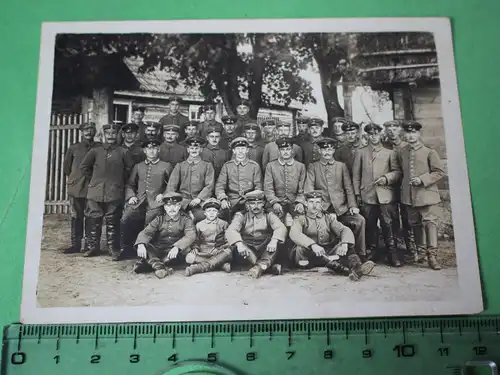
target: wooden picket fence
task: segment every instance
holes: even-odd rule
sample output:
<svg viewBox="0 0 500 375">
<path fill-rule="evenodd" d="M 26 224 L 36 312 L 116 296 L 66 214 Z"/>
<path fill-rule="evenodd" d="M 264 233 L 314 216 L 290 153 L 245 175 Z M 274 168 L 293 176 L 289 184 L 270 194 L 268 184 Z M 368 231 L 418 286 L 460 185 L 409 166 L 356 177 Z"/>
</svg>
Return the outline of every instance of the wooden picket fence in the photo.
<svg viewBox="0 0 500 375">
<path fill-rule="evenodd" d="M 81 134 L 78 127 L 85 121 L 88 121 L 88 115 L 70 113 L 66 114 L 53 113 L 51 117 L 51 121 L 49 133 L 49 140 L 47 166 L 46 195 L 45 200 L 45 214 L 64 213 L 69 213 L 69 202 L 67 194 L 66 181 L 66 177 L 63 172 L 64 157 L 70 145 L 81 140 Z"/>
</svg>

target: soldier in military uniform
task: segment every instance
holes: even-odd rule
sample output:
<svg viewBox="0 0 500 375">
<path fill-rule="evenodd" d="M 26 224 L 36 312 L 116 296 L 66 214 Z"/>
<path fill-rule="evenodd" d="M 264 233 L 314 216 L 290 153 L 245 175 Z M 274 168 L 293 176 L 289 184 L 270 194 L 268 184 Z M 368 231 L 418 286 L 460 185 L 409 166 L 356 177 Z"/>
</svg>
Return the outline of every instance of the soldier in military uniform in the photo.
<svg viewBox="0 0 500 375">
<path fill-rule="evenodd" d="M 170 164 L 174 167 L 179 163 L 187 159 L 188 155 L 186 147 L 183 146 L 177 143 L 178 138 L 180 129 L 178 125 L 168 124 L 163 126 L 163 136 L 164 140 L 160 147 L 160 160 L 171 163 Z"/>
<path fill-rule="evenodd" d="M 173 168 L 171 164 L 160 160 L 159 155 L 160 142 L 156 140 L 143 142 L 143 151 L 146 156 L 145 161 L 135 165 L 129 178 L 126 186 L 125 195 L 125 205 L 120 225 L 121 233 L 121 250 L 122 256 L 127 256 L 132 248 L 133 243 L 139 231 L 163 211 L 163 194 L 166 190 L 168 180 Z"/>
<path fill-rule="evenodd" d="M 294 138 L 294 142 L 300 146 L 302 146 L 302 143 L 309 140 L 310 136 L 309 131 L 309 122 L 310 118 L 309 117 L 301 116 L 296 119 L 297 130 L 297 134 Z"/>
<path fill-rule="evenodd" d="M 192 250 L 186 256 L 186 263 L 190 265 L 186 268 L 185 272 L 186 276 L 191 276 L 197 273 L 207 272 L 221 268 L 226 272 L 231 272 L 231 266 L 232 252 L 225 237 L 225 232 L 228 227 L 228 223 L 218 217 L 219 211 L 221 206 L 219 201 L 213 198 L 210 198 L 203 203 L 202 207 L 206 218 L 196 224 L 197 241 L 191 246 Z"/>
<path fill-rule="evenodd" d="M 247 100 L 242 100 L 236 108 L 237 116 L 236 123 L 235 132 L 237 136 L 241 136 L 243 133 L 244 129 L 244 125 L 250 122 L 254 122 L 257 120 L 255 119 L 254 119 L 249 116 L 250 106 L 250 102 Z"/>
<path fill-rule="evenodd" d="M 196 232 L 194 224 L 191 218 L 181 211 L 181 203 L 183 198 L 180 194 L 173 192 L 163 195 L 163 200 L 165 213 L 158 216 L 141 231 L 137 237 L 135 244 L 138 257 L 142 259 L 134 266 L 134 273 L 142 273 L 154 271 L 156 277 L 161 279 L 173 273 L 173 269 L 167 266 L 177 263 L 184 263 L 185 257 L 190 251 L 190 247 L 196 239 Z"/>
<path fill-rule="evenodd" d="M 406 121 L 403 126 L 408 144 L 396 151 L 394 170 L 402 174 L 401 191 L 401 203 L 406 206 L 410 223 L 414 230 L 416 245 L 419 250 L 425 249 L 429 267 L 436 270 L 442 269 L 436 258 L 438 250 L 438 232 L 437 228 L 439 213 L 438 205 L 441 200 L 437 184 L 446 175 L 441 161 L 437 152 L 421 143 L 420 138 L 422 125 L 415 121 Z"/>
<path fill-rule="evenodd" d="M 230 221 L 231 216 L 237 211 L 244 209 L 245 194 L 254 190 L 262 190 L 262 174 L 260 166 L 252 160 L 248 159 L 248 141 L 243 137 L 237 137 L 231 143 L 231 148 L 234 155 L 232 159 L 225 163 L 216 182 L 215 189 L 216 198 L 221 202 L 221 217 Z"/>
<path fill-rule="evenodd" d="M 245 193 L 246 209 L 244 212 L 236 212 L 226 232 L 226 237 L 230 246 L 235 248 L 235 260 L 241 262 L 250 263 L 252 266 L 248 274 L 253 278 L 258 278 L 266 271 L 270 271 L 275 274 L 281 274 L 281 265 L 273 265 L 277 255 L 278 245 L 283 244 L 286 238 L 287 231 L 285 226 L 273 212 L 266 213 L 264 209 L 265 201 L 264 193 L 260 190 Z"/>
<path fill-rule="evenodd" d="M 348 123 L 349 122 L 346 118 L 340 117 L 336 117 L 332 119 L 331 139 L 332 137 L 335 141 L 335 149 L 337 149 L 341 147 L 345 144 L 346 140 L 346 135 L 342 127 Z"/>
<path fill-rule="evenodd" d="M 185 136 L 184 129 L 186 125 L 189 121 L 188 117 L 181 114 L 179 110 L 181 102 L 181 99 L 177 98 L 172 98 L 169 102 L 169 113 L 161 118 L 159 121 L 161 125 L 175 125 L 179 126 L 179 142 L 183 141 L 186 137 Z"/>
<path fill-rule="evenodd" d="M 88 122 L 81 125 L 79 128 L 82 133 L 82 141 L 74 144 L 69 147 L 64 158 L 63 171 L 67 178 L 67 192 L 70 204 L 71 214 L 71 246 L 62 250 L 65 253 L 77 253 L 81 251 L 82 240 L 84 237 L 84 226 L 86 228 L 85 232 L 88 232 L 88 223 L 85 223 L 85 212 L 87 192 L 89 177 L 82 173 L 80 166 L 81 162 L 90 149 L 100 144 L 93 141 L 96 133 L 96 123 Z"/>
<path fill-rule="evenodd" d="M 204 115 L 204 121 L 200 123 L 199 128 L 199 133 L 202 138 L 206 138 L 208 134 L 208 129 L 218 125 L 222 127 L 222 123 L 215 120 L 216 112 L 216 104 L 205 104 L 202 108 L 202 112 Z"/>
<path fill-rule="evenodd" d="M 160 143 L 163 138 L 162 126 L 160 123 L 152 121 L 148 121 L 144 123 L 145 125 L 145 134 L 143 138 L 141 143 L 148 141 L 158 140 L 160 141 Z"/>
<path fill-rule="evenodd" d="M 276 120 L 272 119 L 264 119 L 260 125 L 261 126 L 263 131 L 261 137 L 261 143 L 264 148 L 268 143 L 274 142 L 276 139 L 276 127 L 277 123 Z"/>
<path fill-rule="evenodd" d="M 269 163 L 266 167 L 264 181 L 264 191 L 266 199 L 275 214 L 285 223 L 290 223 L 286 226 L 291 226 L 292 215 L 300 214 L 304 213 L 304 197 L 303 195 L 306 176 L 306 170 L 305 165 L 293 159 L 292 145 L 294 144 L 293 139 L 289 138 L 281 138 L 276 141 L 280 155 L 278 159 Z"/>
<path fill-rule="evenodd" d="M 137 140 L 138 131 L 139 129 L 137 124 L 133 123 L 122 125 L 120 133 L 122 134 L 123 140 L 121 146 L 127 150 L 131 156 L 134 163 L 135 164 L 139 163 L 144 160 L 146 157 L 143 151 L 141 142 Z"/>
<path fill-rule="evenodd" d="M 216 180 L 223 166 L 230 158 L 230 151 L 221 148 L 220 145 L 221 135 L 223 130 L 221 124 L 217 123 L 209 126 L 206 130 L 206 134 L 207 144 L 203 148 L 201 152 L 201 159 L 212 164 L 214 168 L 215 176 Z"/>
<path fill-rule="evenodd" d="M 346 137 L 345 144 L 339 148 L 335 150 L 334 156 L 335 160 L 339 161 L 345 164 L 347 167 L 351 176 L 352 176 L 352 168 L 355 156 L 359 149 L 361 145 L 359 135 L 359 125 L 352 121 L 349 121 L 342 125 L 342 129 Z"/>
<path fill-rule="evenodd" d="M 223 115 L 221 119 L 223 126 L 223 132 L 222 137 L 220 143 L 220 147 L 227 150 L 230 150 L 230 144 L 237 136 L 235 132 L 236 122 L 236 116 Z"/>
<path fill-rule="evenodd" d="M 201 159 L 201 148 L 204 144 L 204 140 L 199 137 L 193 137 L 186 140 L 188 146 L 187 150 L 189 155 L 186 160 L 177 164 L 173 170 L 167 185 L 167 192 L 179 192 L 183 198 L 181 207 L 186 212 L 190 211 L 193 215 L 196 222 L 200 221 L 204 219 L 204 214 L 200 204 L 205 200 L 212 196 L 214 188 L 215 176 L 214 168 L 212 164 Z"/>
<path fill-rule="evenodd" d="M 80 164 L 83 174 L 90 177 L 87 195 L 86 218 L 89 222 L 88 251 L 83 255 L 88 256 L 98 255 L 103 218 L 104 216 L 106 226 L 107 244 L 113 260 L 118 260 L 120 253 L 120 218 L 124 197 L 125 182 L 134 165 L 131 157 L 127 150 L 116 144 L 118 132 L 121 126 L 114 124 L 103 125 L 103 132 L 106 143 L 90 149 Z"/>
<path fill-rule="evenodd" d="M 335 215 L 322 211 L 323 197 L 323 191 L 312 191 L 305 194 L 306 202 L 306 213 L 295 218 L 291 227 L 289 236 L 296 245 L 290 250 L 290 257 L 295 265 L 308 268 L 321 266 L 325 266 L 339 274 L 347 276 L 354 281 L 358 281 L 361 277 L 370 273 L 376 265 L 371 261 L 361 262 L 354 248 L 355 239 L 351 230 L 346 226 L 337 221 Z"/>
<path fill-rule="evenodd" d="M 357 202 L 366 221 L 366 231 L 367 255 L 375 255 L 378 243 L 378 229 L 377 222 L 380 221 L 389 264 L 395 267 L 400 267 L 401 263 L 398 257 L 395 236 L 393 229 L 393 220 L 399 220 L 396 209 L 396 196 L 394 186 L 399 183 L 399 174 L 391 171 L 395 156 L 394 152 L 383 147 L 380 141 L 380 135 L 382 127 L 376 124 L 367 124 L 364 129 L 368 136 L 368 145 L 359 149 L 354 160 L 353 171 L 353 186 Z"/>
<path fill-rule="evenodd" d="M 322 137 L 324 122 L 321 118 L 311 118 L 308 122 L 308 131 L 309 135 L 308 139 L 303 141 L 300 145 L 303 151 L 304 159 L 303 157 L 303 162 L 306 167 L 310 164 L 320 160 L 321 156 L 318 146 L 316 142 Z"/>
<path fill-rule="evenodd" d="M 408 219 L 408 213 L 405 205 L 399 203 L 400 201 L 400 190 L 399 186 L 395 186 L 395 190 L 397 203 L 396 205 L 397 215 L 401 217 L 401 226 L 400 224 L 400 220 L 393 220 L 393 230 L 396 235 L 400 233 L 402 228 L 403 235 L 405 242 L 407 251 L 411 262 L 417 262 L 418 258 L 414 234 Z M 392 120 L 384 123 L 383 125 L 385 129 L 385 139 L 381 142 L 385 148 L 396 151 L 407 145 L 407 142 L 403 140 L 401 133 L 402 127 L 402 120 Z"/>
<path fill-rule="evenodd" d="M 264 170 L 269 162 L 273 161 L 278 159 L 279 155 L 279 151 L 277 146 L 276 141 L 267 144 L 264 149 L 262 160 L 262 167 Z M 277 138 L 281 138 L 290 137 L 291 125 L 285 122 L 279 122 L 276 126 L 277 134 Z M 297 161 L 302 162 L 303 160 L 303 150 L 299 145 L 295 144 L 293 146 L 293 156 Z"/>
<path fill-rule="evenodd" d="M 250 122 L 243 126 L 244 131 L 243 133 L 248 142 L 248 158 L 256 162 L 262 167 L 262 159 L 264 148 L 259 142 L 260 140 L 260 127 L 256 123 Z"/>
<path fill-rule="evenodd" d="M 353 232 L 356 240 L 355 246 L 356 252 L 364 262 L 366 259 L 365 226 L 366 225 L 364 217 L 359 214 L 360 211 L 357 205 L 350 175 L 346 165 L 344 163 L 337 161 L 333 158 L 335 140 L 329 137 L 325 137 L 317 141 L 321 154 L 321 159 L 309 165 L 307 169 L 307 175 L 304 190 L 305 193 L 320 189 L 323 193 L 323 210 L 335 213 L 339 221 L 350 228 Z"/>
<path fill-rule="evenodd" d="M 198 137 L 200 136 L 199 132 L 200 122 L 198 121 L 189 121 L 189 122 L 185 124 L 184 132 L 185 136 L 184 140 L 180 142 L 180 145 L 186 147 L 188 146 L 186 142 L 186 140 L 194 137 Z"/>
<path fill-rule="evenodd" d="M 137 126 L 136 136 L 135 140 L 141 144 L 145 139 L 145 129 L 146 125 L 143 120 L 145 116 L 145 112 L 146 110 L 145 106 L 140 105 L 136 104 L 132 104 L 132 123 Z M 124 140 L 124 136 L 123 132 L 119 132 L 117 139 L 117 144 L 122 145 Z"/>
</svg>

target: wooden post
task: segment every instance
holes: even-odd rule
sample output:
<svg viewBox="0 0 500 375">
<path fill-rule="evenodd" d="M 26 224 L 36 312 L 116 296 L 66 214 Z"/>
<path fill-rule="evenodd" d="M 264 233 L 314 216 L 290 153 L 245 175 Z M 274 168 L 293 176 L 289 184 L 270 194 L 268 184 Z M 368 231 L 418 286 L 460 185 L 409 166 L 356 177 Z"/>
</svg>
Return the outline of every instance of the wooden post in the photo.
<svg viewBox="0 0 500 375">
<path fill-rule="evenodd" d="M 92 118 L 96 125 L 97 133 L 100 134 L 103 125 L 111 123 L 113 120 L 113 90 L 110 88 L 104 88 L 102 89 L 95 89 L 93 92 L 93 103 Z"/>
</svg>

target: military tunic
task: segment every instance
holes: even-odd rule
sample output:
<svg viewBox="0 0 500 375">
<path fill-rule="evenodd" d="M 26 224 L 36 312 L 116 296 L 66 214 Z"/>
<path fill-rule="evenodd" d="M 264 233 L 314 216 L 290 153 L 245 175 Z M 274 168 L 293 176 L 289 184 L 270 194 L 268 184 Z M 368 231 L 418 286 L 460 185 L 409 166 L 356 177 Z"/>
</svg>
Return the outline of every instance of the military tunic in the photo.
<svg viewBox="0 0 500 375">
<path fill-rule="evenodd" d="M 217 179 L 224 164 L 229 160 L 230 156 L 230 152 L 218 146 L 213 146 L 209 144 L 201 150 L 201 159 L 212 164 L 214 168 L 215 174 L 215 179 Z"/>
<path fill-rule="evenodd" d="M 339 245 L 344 244 L 348 244 L 348 251 L 345 257 L 351 268 L 354 267 L 360 263 L 359 259 L 354 253 L 355 238 L 351 230 L 346 226 L 337 221 L 331 214 L 320 212 L 314 215 L 308 213 L 295 217 L 292 225 L 290 229 L 290 238 L 296 245 L 290 250 L 290 257 L 293 263 L 298 265 L 302 261 L 312 262 L 311 266 L 323 266 L 329 261 L 324 257 L 317 257 L 311 249 L 312 245 L 316 244 L 324 248 L 327 256 L 335 255 Z"/>
<path fill-rule="evenodd" d="M 193 160 L 188 158 L 189 159 L 176 165 L 173 170 L 167 185 L 167 192 L 178 192 L 183 196 L 182 209 L 186 210 L 189 204 L 193 199 L 198 198 L 203 201 L 211 197 L 213 192 L 215 179 L 213 165 L 198 158 Z"/>
<path fill-rule="evenodd" d="M 125 183 L 129 174 L 133 167 L 133 161 L 127 150 L 120 146 L 108 144 L 103 144 L 90 149 L 82 161 L 80 167 L 84 175 L 92 176 L 88 186 L 87 199 L 99 202 L 110 202 L 123 200 L 124 196 Z"/>
<path fill-rule="evenodd" d="M 86 204 L 86 200 L 88 185 L 90 179 L 89 176 L 85 175 L 80 168 L 81 162 L 90 149 L 96 146 L 100 145 L 100 143 L 90 142 L 84 139 L 81 142 L 71 145 L 68 149 L 66 153 L 63 165 L 63 171 L 67 178 L 67 192 L 70 203 L 71 213 L 71 218 L 78 220 L 77 226 L 79 231 L 83 231 L 82 225 L 83 227 L 84 212 Z"/>
<path fill-rule="evenodd" d="M 196 231 L 192 220 L 188 215 L 181 213 L 173 218 L 166 214 L 158 216 L 139 233 L 135 242 L 135 246 L 142 244 L 146 246 L 148 257 L 147 261 L 154 269 L 163 268 L 164 264 L 168 262 L 166 258 L 170 250 L 174 247 L 179 248 L 178 260 L 184 258 L 189 252 L 193 243 L 196 239 Z"/>
<path fill-rule="evenodd" d="M 233 207 L 245 199 L 244 195 L 249 192 L 255 190 L 262 190 L 262 175 L 260 167 L 257 163 L 251 160 L 247 159 L 241 162 L 237 161 L 236 159 L 232 159 L 224 164 L 216 183 L 215 188 L 215 194 L 218 200 L 228 199 L 230 203 Z"/>
<path fill-rule="evenodd" d="M 368 246 L 372 251 L 377 248 L 378 240 L 378 228 L 377 223 L 379 219 L 387 248 L 391 251 L 394 246 L 394 237 L 397 233 L 394 223 L 399 221 L 399 217 L 396 205 L 396 192 L 394 186 L 398 184 L 399 177 L 397 172 L 391 172 L 392 166 L 395 162 L 395 153 L 379 144 L 378 146 L 370 145 L 360 148 L 356 155 L 353 166 L 353 184 L 355 195 L 360 196 L 363 203 L 361 207 L 361 211 L 366 220 L 366 229 Z M 386 178 L 388 184 L 375 186 L 373 182 L 382 176 Z"/>
<path fill-rule="evenodd" d="M 126 149 L 130 154 L 135 165 L 145 160 L 146 158 L 141 145 L 137 142 L 132 145 L 128 146 L 124 143 L 123 142 L 122 147 Z"/>
<path fill-rule="evenodd" d="M 269 162 L 273 161 L 278 159 L 279 155 L 279 149 L 275 141 L 267 144 L 264 149 L 262 160 L 262 167 L 264 170 Z M 303 151 L 301 147 L 297 144 L 293 144 L 293 156 L 298 162 L 303 162 Z"/>
<path fill-rule="evenodd" d="M 237 136 L 237 135 L 234 131 L 232 134 L 228 134 L 224 132 L 219 143 L 219 146 L 223 149 L 231 151 L 230 150 L 230 144 Z"/>
<path fill-rule="evenodd" d="M 299 144 L 301 147 L 303 151 L 303 162 L 306 167 L 310 164 L 320 160 L 321 156 L 319 149 L 319 146 L 314 142 L 318 139 L 322 137 L 315 138 L 309 137 L 308 139 Z"/>
<path fill-rule="evenodd" d="M 102 145 L 99 143 L 89 142 L 85 140 L 81 142 L 74 144 L 69 147 L 65 156 L 63 167 L 63 171 L 67 178 L 67 190 L 68 196 L 79 198 L 86 198 L 89 180 L 89 176 L 84 174 L 80 167 L 82 161 L 90 149 Z"/>
<path fill-rule="evenodd" d="M 352 169 L 355 157 L 360 147 L 359 143 L 354 144 L 346 144 L 337 149 L 334 154 L 334 158 L 338 161 L 344 163 L 347 167 L 350 175 L 352 176 Z"/>
<path fill-rule="evenodd" d="M 293 159 L 289 161 L 285 161 L 280 158 L 269 163 L 266 168 L 264 180 L 264 191 L 267 202 L 272 206 L 276 203 L 290 206 L 296 203 L 304 203 L 304 187 L 306 176 L 306 168 L 303 164 Z"/>
<path fill-rule="evenodd" d="M 237 136 L 241 136 L 243 134 L 244 130 L 244 125 L 251 122 L 256 122 L 256 119 L 253 119 L 248 115 L 243 116 L 237 115 L 236 125 L 235 128 L 235 134 L 236 132 Z"/>
<path fill-rule="evenodd" d="M 255 161 L 260 166 L 262 171 L 264 170 L 262 166 L 262 161 L 264 149 L 262 146 L 256 143 L 257 144 L 249 144 L 248 149 L 248 154 L 247 154 L 249 159 Z"/>
<path fill-rule="evenodd" d="M 183 146 L 182 146 L 177 143 L 173 143 L 163 142 L 160 146 L 160 151 L 159 156 L 160 160 L 170 163 L 173 168 L 177 164 L 187 159 L 188 157 L 187 149 Z"/>
<path fill-rule="evenodd" d="M 354 233 L 356 240 L 356 251 L 358 255 L 363 256 L 366 254 L 366 246 L 365 231 L 366 223 L 364 217 L 358 213 L 352 215 L 348 212 L 350 208 L 358 208 L 355 197 L 351 179 L 348 169 L 344 163 L 334 160 L 327 161 L 321 160 L 308 166 L 307 171 L 307 176 L 304 191 L 306 193 L 315 190 L 321 190 L 323 193 L 323 210 L 332 210 L 337 216 L 339 221 L 350 228 Z"/>
<path fill-rule="evenodd" d="M 267 250 L 267 246 L 272 239 L 277 240 L 278 244 L 284 243 L 287 233 L 286 227 L 275 214 L 263 212 L 257 216 L 251 212 L 236 212 L 226 232 L 226 238 L 230 246 L 234 246 L 238 242 L 242 242 L 250 248 L 258 259 L 257 263 L 267 268 L 271 267 L 277 256 L 278 250 L 272 253 Z M 241 260 L 241 256 L 236 251 L 237 259 Z"/>
</svg>

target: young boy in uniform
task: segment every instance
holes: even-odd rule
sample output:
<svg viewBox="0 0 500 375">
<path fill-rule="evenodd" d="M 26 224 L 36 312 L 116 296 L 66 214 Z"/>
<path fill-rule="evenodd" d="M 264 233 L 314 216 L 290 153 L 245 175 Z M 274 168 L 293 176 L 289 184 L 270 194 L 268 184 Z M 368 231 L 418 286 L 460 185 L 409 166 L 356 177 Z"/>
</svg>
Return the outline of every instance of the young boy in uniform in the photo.
<svg viewBox="0 0 500 375">
<path fill-rule="evenodd" d="M 232 257 L 230 248 L 225 237 L 225 232 L 228 227 L 228 223 L 218 217 L 219 212 L 221 205 L 219 201 L 214 198 L 210 198 L 203 203 L 202 207 L 206 218 L 196 224 L 197 241 L 191 246 L 192 250 L 186 256 L 186 263 L 190 265 L 185 270 L 185 276 L 191 276 L 197 273 L 202 273 L 215 270 L 220 267 L 227 272 L 231 272 L 231 266 L 230 262 Z"/>
</svg>

